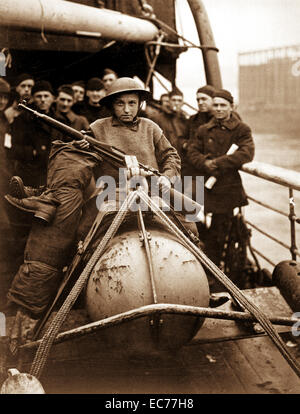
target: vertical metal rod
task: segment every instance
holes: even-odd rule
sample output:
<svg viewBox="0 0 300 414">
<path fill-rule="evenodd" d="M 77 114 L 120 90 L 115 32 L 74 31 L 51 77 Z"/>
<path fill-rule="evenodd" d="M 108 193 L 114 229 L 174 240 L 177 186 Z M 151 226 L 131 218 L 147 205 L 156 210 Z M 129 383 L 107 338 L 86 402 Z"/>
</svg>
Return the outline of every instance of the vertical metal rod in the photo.
<svg viewBox="0 0 300 414">
<path fill-rule="evenodd" d="M 295 222 L 296 218 L 295 213 L 295 204 L 293 196 L 293 189 L 289 187 L 289 214 L 290 226 L 291 232 L 290 230 L 291 238 L 291 246 L 290 250 L 291 252 L 292 260 L 296 260 L 297 258 L 296 232 L 295 227 Z"/>
<path fill-rule="evenodd" d="M 140 207 L 139 206 L 138 213 L 138 222 L 142 233 L 144 245 L 146 252 L 147 260 L 149 268 L 150 279 L 151 283 L 154 304 L 157 304 L 157 296 L 154 277 L 154 272 L 152 258 L 147 232 L 145 226 L 142 214 Z"/>
</svg>

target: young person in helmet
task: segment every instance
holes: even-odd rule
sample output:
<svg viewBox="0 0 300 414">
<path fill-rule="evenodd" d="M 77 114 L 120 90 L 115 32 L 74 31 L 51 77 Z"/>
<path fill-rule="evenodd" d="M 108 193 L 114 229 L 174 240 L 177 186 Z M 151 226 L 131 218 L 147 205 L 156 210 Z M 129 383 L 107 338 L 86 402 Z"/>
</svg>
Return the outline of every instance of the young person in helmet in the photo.
<svg viewBox="0 0 300 414">
<path fill-rule="evenodd" d="M 34 220 L 26 245 L 23 263 L 15 276 L 8 294 L 9 309 L 13 308 L 14 313 L 17 309 L 23 314 L 26 321 L 36 320 L 43 314 L 61 281 L 63 267 L 67 265 L 73 248 L 84 202 L 84 192 L 93 181 L 96 166 L 98 171 L 95 177 L 102 175 L 111 175 L 117 179 L 119 173 L 116 168 L 102 161 L 100 156 L 89 149 L 88 140 L 67 142 L 57 141 L 53 142 L 48 165 L 47 191 L 37 197 L 26 197 L 26 189 L 19 180 L 15 181 L 20 198 L 6 196 L 7 201 L 19 209 L 33 213 L 35 217 L 51 223 L 45 226 L 38 220 Z M 158 179 L 161 185 L 169 186 L 169 178 L 180 175 L 180 159 L 176 151 L 165 137 L 161 129 L 151 120 L 139 117 L 138 113 L 143 100 L 147 99 L 149 93 L 142 88 L 139 83 L 130 78 L 119 78 L 111 86 L 106 96 L 102 98 L 101 103 L 112 110 L 112 117 L 100 119 L 91 124 L 89 132 L 97 139 L 119 148 L 129 155 L 136 155 L 138 161 L 160 170 L 163 175 Z"/>
</svg>

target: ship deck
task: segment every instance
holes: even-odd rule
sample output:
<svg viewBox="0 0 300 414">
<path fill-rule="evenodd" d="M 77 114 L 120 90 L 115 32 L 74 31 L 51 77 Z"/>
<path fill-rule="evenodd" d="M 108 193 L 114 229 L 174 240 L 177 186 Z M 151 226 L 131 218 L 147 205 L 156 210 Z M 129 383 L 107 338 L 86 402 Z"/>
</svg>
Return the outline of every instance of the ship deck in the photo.
<svg viewBox="0 0 300 414">
<path fill-rule="evenodd" d="M 126 359 L 119 352 L 99 351 L 103 346 L 101 332 L 95 332 L 53 345 L 47 364 L 40 379 L 47 394 L 251 394 L 300 394 L 300 380 L 271 340 L 263 331 L 259 331 L 257 324 L 207 318 L 203 326 L 198 332 L 191 343 L 183 347 L 175 353 L 165 352 L 158 355 L 132 355 Z M 282 297 L 276 287 L 245 290 L 246 295 L 254 301 L 268 316 L 292 316 L 292 311 Z M 291 354 L 300 362 L 300 339 L 291 335 L 291 327 L 277 326 L 277 330 L 285 341 Z M 233 303 L 229 301 L 217 309 L 229 310 Z M 23 366 L 22 372 L 29 372 L 30 365 L 30 358 Z M 74 322 L 76 310 L 70 316 Z"/>
</svg>

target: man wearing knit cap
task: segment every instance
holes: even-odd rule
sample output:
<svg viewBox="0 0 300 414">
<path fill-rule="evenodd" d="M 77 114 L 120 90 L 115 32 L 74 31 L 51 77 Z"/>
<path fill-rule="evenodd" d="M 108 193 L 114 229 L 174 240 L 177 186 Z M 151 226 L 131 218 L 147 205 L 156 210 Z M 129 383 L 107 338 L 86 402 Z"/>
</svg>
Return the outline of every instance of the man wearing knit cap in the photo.
<svg viewBox="0 0 300 414">
<path fill-rule="evenodd" d="M 88 80 L 86 87 L 86 97 L 83 107 L 79 108 L 77 113 L 86 117 L 90 124 L 97 119 L 106 117 L 110 116 L 110 112 L 101 105 L 99 104 L 100 100 L 103 96 L 103 84 L 100 78 L 95 77 Z"/>
<path fill-rule="evenodd" d="M 247 198 L 243 187 L 240 175 L 238 171 L 244 163 L 250 162 L 254 156 L 254 144 L 250 128 L 233 114 L 233 97 L 229 91 L 221 89 L 215 91 L 212 104 L 213 118 L 207 123 L 199 128 L 188 147 L 187 156 L 190 162 L 196 169 L 197 175 L 204 176 L 206 182 L 209 177 L 215 177 L 216 181 L 210 189 L 205 187 L 204 209 L 205 213 L 212 213 L 211 225 L 209 229 L 206 244 L 206 253 L 217 266 L 222 266 L 221 258 L 233 215 L 234 208 L 244 206 L 248 204 Z M 228 155 L 228 149 L 233 150 L 232 144 L 236 145 L 234 152 Z M 215 284 L 212 288 L 219 289 Z"/>
<path fill-rule="evenodd" d="M 18 108 L 18 103 L 25 99 L 29 103 L 33 102 L 32 101 L 31 97 L 32 89 L 34 85 L 34 81 L 33 76 L 29 75 L 30 74 L 23 73 L 16 78 L 14 83 L 14 87 L 11 92 L 11 98 L 13 98 L 13 103 L 6 109 L 5 113 L 8 120 L 10 124 L 19 116 L 21 112 Z"/>
<path fill-rule="evenodd" d="M 16 90 L 19 94 L 21 99 L 25 99 L 29 100 L 32 95 L 32 89 L 34 85 L 34 80 L 33 76 L 29 75 L 30 74 L 23 73 L 16 78 L 15 83 L 15 88 Z"/>
<path fill-rule="evenodd" d="M 12 157 L 15 161 L 15 174 L 21 177 L 25 184 L 36 188 L 40 186 L 45 185 L 46 181 L 47 163 L 51 145 L 51 141 L 54 130 L 50 126 L 46 125 L 27 112 L 21 112 L 20 116 L 14 120 L 11 127 L 12 135 L 12 146 L 11 151 Z M 32 100 L 31 108 L 51 116 L 55 114 L 52 106 L 55 98 L 52 86 L 48 81 L 42 80 L 36 83 L 32 89 Z"/>
</svg>

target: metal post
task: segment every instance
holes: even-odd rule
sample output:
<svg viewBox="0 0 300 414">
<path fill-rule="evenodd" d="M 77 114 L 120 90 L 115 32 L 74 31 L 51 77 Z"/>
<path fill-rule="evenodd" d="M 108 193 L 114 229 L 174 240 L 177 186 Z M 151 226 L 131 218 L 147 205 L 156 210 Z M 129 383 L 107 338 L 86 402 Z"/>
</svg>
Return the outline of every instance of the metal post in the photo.
<svg viewBox="0 0 300 414">
<path fill-rule="evenodd" d="M 293 189 L 289 187 L 289 215 L 291 234 L 291 247 L 290 249 L 292 257 L 292 261 L 297 259 L 297 251 L 298 253 L 296 242 L 296 237 L 295 222 L 297 218 L 295 214 L 295 204 L 293 196 Z"/>
<path fill-rule="evenodd" d="M 216 48 L 215 47 L 215 43 L 209 20 L 204 6 L 202 0 L 188 0 L 189 5 L 194 18 L 199 37 L 200 42 L 201 46 L 208 46 L 213 49 L 207 48 L 202 49 L 203 59 L 206 76 L 207 83 L 212 85 L 218 88 L 222 88 L 222 82 L 220 70 L 218 60 L 217 50 L 212 48 Z"/>
</svg>

